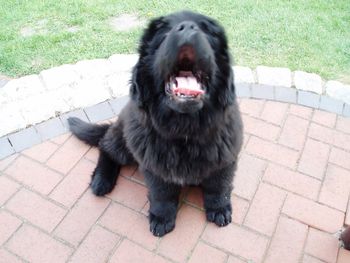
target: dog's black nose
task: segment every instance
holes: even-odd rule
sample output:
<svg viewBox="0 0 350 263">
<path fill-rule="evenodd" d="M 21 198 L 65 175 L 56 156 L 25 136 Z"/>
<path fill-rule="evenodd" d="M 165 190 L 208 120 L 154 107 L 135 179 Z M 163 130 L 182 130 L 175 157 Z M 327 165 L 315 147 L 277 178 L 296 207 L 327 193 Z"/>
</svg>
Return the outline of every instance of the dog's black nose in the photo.
<svg viewBox="0 0 350 263">
<path fill-rule="evenodd" d="M 198 27 L 196 23 L 191 21 L 185 21 L 178 24 L 177 29 L 177 31 L 181 32 L 182 30 L 182 32 L 193 31 L 197 31 Z"/>
</svg>

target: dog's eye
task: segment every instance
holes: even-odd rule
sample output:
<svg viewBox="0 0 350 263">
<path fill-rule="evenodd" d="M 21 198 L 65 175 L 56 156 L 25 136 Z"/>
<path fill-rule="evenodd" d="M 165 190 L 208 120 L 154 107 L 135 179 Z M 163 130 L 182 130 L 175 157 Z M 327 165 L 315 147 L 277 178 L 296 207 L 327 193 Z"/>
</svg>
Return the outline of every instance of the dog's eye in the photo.
<svg viewBox="0 0 350 263">
<path fill-rule="evenodd" d="M 156 25 L 156 29 L 158 30 L 162 28 L 163 27 L 165 23 L 163 21 L 159 21 Z"/>
<path fill-rule="evenodd" d="M 214 37 L 217 38 L 219 38 L 221 34 L 220 30 L 216 23 L 212 21 L 208 20 L 210 21 L 201 21 L 200 24 L 201 29 L 207 34 L 209 34 Z"/>
<path fill-rule="evenodd" d="M 208 32 L 209 32 L 209 29 L 207 23 L 203 21 L 200 22 L 200 27 L 203 31 Z"/>
<path fill-rule="evenodd" d="M 167 29 L 169 26 L 168 21 L 167 21 L 163 18 L 164 19 L 157 20 L 157 22 L 155 26 L 156 28 L 156 30 L 160 30 Z"/>
</svg>

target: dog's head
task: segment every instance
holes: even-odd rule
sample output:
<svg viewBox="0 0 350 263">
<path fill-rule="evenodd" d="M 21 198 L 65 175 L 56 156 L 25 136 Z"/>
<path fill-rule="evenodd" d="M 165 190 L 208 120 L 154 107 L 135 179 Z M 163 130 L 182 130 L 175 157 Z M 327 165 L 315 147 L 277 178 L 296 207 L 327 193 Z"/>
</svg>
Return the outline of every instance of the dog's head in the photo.
<svg viewBox="0 0 350 263">
<path fill-rule="evenodd" d="M 153 20 L 145 31 L 140 43 L 139 52 L 140 56 L 138 64 L 134 68 L 131 92 L 132 98 L 138 102 L 140 106 L 144 107 L 153 102 L 165 104 L 174 111 L 180 113 L 193 113 L 199 111 L 207 104 L 213 104 L 218 108 L 227 106 L 234 101 L 234 91 L 233 78 L 225 33 L 223 29 L 216 21 L 203 15 L 187 11 L 183 11 Z"/>
</svg>

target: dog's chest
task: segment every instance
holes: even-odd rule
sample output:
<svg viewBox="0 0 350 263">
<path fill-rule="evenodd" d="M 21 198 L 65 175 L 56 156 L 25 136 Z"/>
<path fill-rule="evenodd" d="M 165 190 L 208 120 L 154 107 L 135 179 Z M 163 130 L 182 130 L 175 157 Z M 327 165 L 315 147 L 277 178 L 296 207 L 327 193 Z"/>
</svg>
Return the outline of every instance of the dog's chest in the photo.
<svg viewBox="0 0 350 263">
<path fill-rule="evenodd" d="M 202 180 L 210 175 L 214 171 L 232 163 L 234 160 L 232 149 L 234 149 L 234 138 L 225 138 L 225 142 L 219 135 L 212 138 L 205 143 L 201 143 L 190 140 L 167 140 L 152 133 L 144 131 L 129 141 L 128 145 L 131 149 L 135 158 L 143 168 L 153 172 L 165 180 L 180 184 L 199 184 Z"/>
</svg>

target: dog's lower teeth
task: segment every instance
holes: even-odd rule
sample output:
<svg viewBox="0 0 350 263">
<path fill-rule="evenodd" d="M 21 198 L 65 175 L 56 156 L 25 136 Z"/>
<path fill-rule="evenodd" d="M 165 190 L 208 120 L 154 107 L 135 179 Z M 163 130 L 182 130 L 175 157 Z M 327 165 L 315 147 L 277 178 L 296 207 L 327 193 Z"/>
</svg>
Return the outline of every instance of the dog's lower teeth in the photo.
<svg viewBox="0 0 350 263">
<path fill-rule="evenodd" d="M 197 95 L 189 95 L 177 92 L 176 94 L 175 92 L 175 96 L 183 98 L 195 98 L 199 96 Z"/>
</svg>

